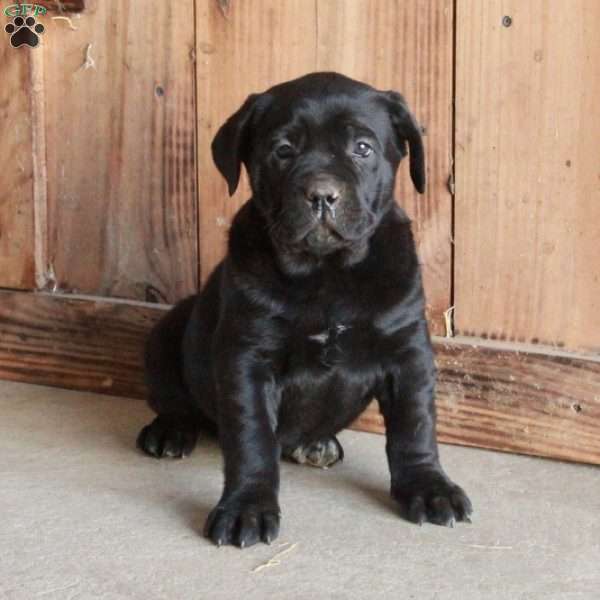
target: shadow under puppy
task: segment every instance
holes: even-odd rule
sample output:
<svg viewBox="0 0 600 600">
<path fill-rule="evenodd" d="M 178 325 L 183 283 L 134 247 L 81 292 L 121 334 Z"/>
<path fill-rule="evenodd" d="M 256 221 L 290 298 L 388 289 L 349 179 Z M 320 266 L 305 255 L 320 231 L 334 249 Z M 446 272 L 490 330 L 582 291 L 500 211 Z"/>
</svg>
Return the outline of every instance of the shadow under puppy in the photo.
<svg viewBox="0 0 600 600">
<path fill-rule="evenodd" d="M 450 525 L 468 518 L 473 508 L 466 494 L 446 476 L 439 461 L 435 430 L 435 366 L 424 310 L 424 292 L 409 219 L 393 199 L 397 167 L 409 148 L 411 177 L 418 192 L 425 191 L 424 153 L 420 129 L 399 93 L 378 90 L 335 73 L 313 73 L 251 96 L 217 133 L 212 146 L 214 161 L 234 194 L 243 162 L 250 177 L 252 196 L 237 212 L 230 231 L 228 252 L 200 293 L 177 304 L 153 329 L 146 348 L 146 372 L 150 405 L 159 416 L 139 433 L 138 446 L 153 457 L 182 457 L 192 452 L 201 428 L 217 430 L 225 461 L 225 482 L 222 497 L 207 519 L 204 533 L 218 545 L 233 544 L 243 547 L 276 539 L 279 529 L 279 463 L 281 456 L 320 467 L 330 466 L 344 456 L 335 434 L 358 417 L 373 397 L 378 399 L 385 421 L 392 496 L 402 504 L 410 521 Z"/>
</svg>

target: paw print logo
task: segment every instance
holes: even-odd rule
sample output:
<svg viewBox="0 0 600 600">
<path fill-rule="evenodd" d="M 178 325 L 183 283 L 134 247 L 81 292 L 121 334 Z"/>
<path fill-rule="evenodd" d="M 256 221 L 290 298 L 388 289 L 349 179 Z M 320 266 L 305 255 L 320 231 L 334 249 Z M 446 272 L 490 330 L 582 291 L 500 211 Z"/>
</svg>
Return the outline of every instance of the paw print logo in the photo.
<svg viewBox="0 0 600 600">
<path fill-rule="evenodd" d="M 10 35 L 10 42 L 13 47 L 17 48 L 23 45 L 28 45 L 33 48 L 39 45 L 39 35 L 43 34 L 45 30 L 44 26 L 40 23 L 36 23 L 36 19 L 30 16 L 25 19 L 20 16 L 14 18 L 12 23 L 8 23 L 5 27 L 6 33 Z"/>
</svg>

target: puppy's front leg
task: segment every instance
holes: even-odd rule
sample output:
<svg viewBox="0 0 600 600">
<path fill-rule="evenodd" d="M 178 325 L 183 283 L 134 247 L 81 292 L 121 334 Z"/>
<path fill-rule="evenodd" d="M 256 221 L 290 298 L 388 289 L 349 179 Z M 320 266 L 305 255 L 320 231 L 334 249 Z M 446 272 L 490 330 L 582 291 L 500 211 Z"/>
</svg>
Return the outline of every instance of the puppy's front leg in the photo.
<svg viewBox="0 0 600 600">
<path fill-rule="evenodd" d="M 261 541 L 269 543 L 278 536 L 280 513 L 278 503 L 280 449 L 269 416 L 269 403 L 275 401 L 272 397 L 274 387 L 267 369 L 256 358 L 256 350 L 249 347 L 244 348 L 238 336 L 232 337 L 232 332 L 223 332 L 222 339 L 237 340 L 235 347 L 216 348 L 216 376 L 219 399 L 219 435 L 225 462 L 225 484 L 222 496 L 218 504 L 209 515 L 205 527 L 205 535 L 218 545 L 233 544 L 243 548 Z"/>
<path fill-rule="evenodd" d="M 440 465 L 436 436 L 436 412 L 434 399 L 435 377 L 435 368 L 432 349 L 424 323 L 421 330 L 410 342 L 409 347 L 398 354 L 398 361 L 387 375 L 379 399 L 386 426 L 386 448 L 391 474 L 391 494 L 403 506 L 409 519 L 418 524 L 428 521 L 440 525 L 453 526 L 456 521 L 468 520 L 472 510 L 471 502 L 463 490 L 449 479 Z"/>
</svg>

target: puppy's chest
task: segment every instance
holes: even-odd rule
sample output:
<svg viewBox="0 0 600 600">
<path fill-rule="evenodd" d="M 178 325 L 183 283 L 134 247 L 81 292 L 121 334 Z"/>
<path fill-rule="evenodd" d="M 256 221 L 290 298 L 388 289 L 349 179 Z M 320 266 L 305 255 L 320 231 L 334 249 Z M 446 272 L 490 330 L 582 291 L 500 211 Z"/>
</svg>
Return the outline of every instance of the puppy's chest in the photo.
<svg viewBox="0 0 600 600">
<path fill-rule="evenodd" d="M 379 364 L 389 350 L 390 340 L 378 325 L 382 312 L 381 299 L 368 294 L 358 286 L 349 284 L 332 288 L 331 281 L 327 283 L 296 301 L 287 316 L 285 362 L 288 369 L 303 371 L 307 369 L 321 371 L 330 370 L 341 367 L 357 371 L 371 368 L 373 364 Z"/>
<path fill-rule="evenodd" d="M 378 355 L 382 352 L 385 342 L 372 323 L 364 319 L 353 319 L 341 312 L 336 315 L 330 314 L 319 319 L 314 318 L 300 318 L 290 326 L 286 355 L 286 363 L 289 369 L 294 370 L 315 369 L 321 371 L 341 367 L 360 369 L 377 360 Z"/>
<path fill-rule="evenodd" d="M 351 330 L 353 325 L 333 320 L 327 323 L 323 323 L 321 327 L 316 327 L 311 334 L 310 328 L 304 329 L 295 335 L 295 358 L 302 362 L 302 366 L 313 366 L 331 368 L 336 365 L 344 364 L 352 361 L 358 350 L 357 346 L 351 342 L 351 337 L 356 337 Z"/>
</svg>

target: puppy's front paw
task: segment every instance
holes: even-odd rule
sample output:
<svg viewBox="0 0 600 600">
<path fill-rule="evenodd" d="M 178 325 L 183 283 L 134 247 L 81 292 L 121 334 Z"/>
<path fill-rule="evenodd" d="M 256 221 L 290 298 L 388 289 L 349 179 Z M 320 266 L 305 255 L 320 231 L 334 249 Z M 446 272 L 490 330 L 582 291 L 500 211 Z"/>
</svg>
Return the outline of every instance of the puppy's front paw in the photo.
<svg viewBox="0 0 600 600">
<path fill-rule="evenodd" d="M 271 503 L 247 502 L 222 500 L 210 513 L 205 524 L 204 535 L 212 540 L 217 546 L 228 545 L 235 545 L 241 548 L 252 546 L 260 541 L 269 544 L 279 536 L 280 516 L 278 505 Z"/>
<path fill-rule="evenodd" d="M 444 473 L 439 471 L 422 469 L 414 472 L 411 476 L 393 484 L 392 489 L 392 495 L 402 506 L 408 519 L 420 525 L 427 521 L 439 525 L 453 527 L 456 521 L 463 521 L 470 522 L 470 516 L 473 511 L 472 504 L 465 492 L 457 485 L 450 481 Z"/>
</svg>

